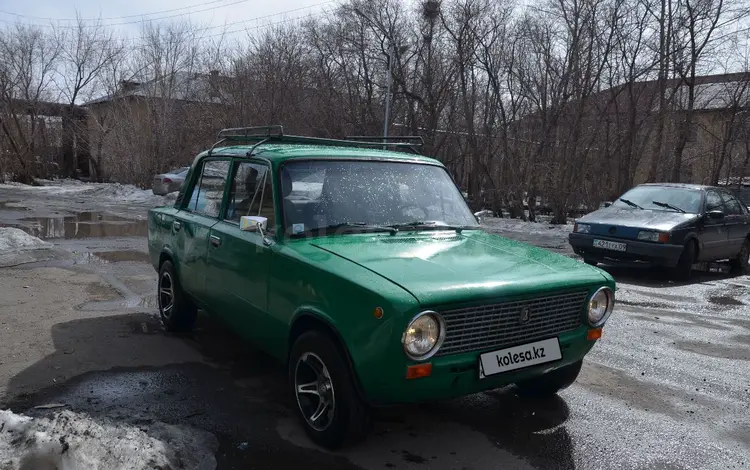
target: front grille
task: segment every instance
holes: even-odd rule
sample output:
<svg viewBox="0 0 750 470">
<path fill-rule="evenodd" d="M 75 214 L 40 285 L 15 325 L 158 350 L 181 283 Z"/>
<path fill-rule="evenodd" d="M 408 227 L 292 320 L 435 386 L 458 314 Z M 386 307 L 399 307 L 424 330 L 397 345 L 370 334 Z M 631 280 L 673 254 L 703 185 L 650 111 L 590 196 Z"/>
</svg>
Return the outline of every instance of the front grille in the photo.
<svg viewBox="0 0 750 470">
<path fill-rule="evenodd" d="M 553 337 L 561 333 L 575 329 L 581 325 L 584 305 L 587 299 L 588 291 L 578 291 L 535 298 L 526 300 L 512 301 L 497 304 L 463 308 L 445 311 L 436 310 L 444 317 L 446 325 L 446 335 L 444 343 L 437 353 L 438 356 L 474 351 L 497 349 Z M 525 323 L 521 321 L 522 311 L 525 307 L 529 309 L 529 320 Z"/>
</svg>

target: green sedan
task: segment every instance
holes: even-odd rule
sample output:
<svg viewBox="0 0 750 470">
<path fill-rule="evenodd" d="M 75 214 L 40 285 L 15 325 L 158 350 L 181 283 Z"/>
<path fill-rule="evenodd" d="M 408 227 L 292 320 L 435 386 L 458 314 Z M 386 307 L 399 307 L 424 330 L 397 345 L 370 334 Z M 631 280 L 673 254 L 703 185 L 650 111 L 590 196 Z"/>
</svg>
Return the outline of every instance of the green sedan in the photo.
<svg viewBox="0 0 750 470">
<path fill-rule="evenodd" d="M 518 395 L 550 396 L 574 382 L 584 359 L 599 337 L 614 305 L 615 280 L 602 270 L 548 251 L 484 232 L 442 163 L 411 152 L 414 143 L 359 139 L 333 140 L 284 135 L 279 126 L 224 130 L 215 146 L 195 158 L 175 205 L 149 211 L 149 252 L 158 276 L 158 303 L 162 321 L 169 331 L 190 331 L 201 308 L 288 367 L 290 389 L 302 425 L 314 442 L 331 449 L 355 443 L 368 433 L 374 407 L 455 397 L 513 385 Z"/>
</svg>

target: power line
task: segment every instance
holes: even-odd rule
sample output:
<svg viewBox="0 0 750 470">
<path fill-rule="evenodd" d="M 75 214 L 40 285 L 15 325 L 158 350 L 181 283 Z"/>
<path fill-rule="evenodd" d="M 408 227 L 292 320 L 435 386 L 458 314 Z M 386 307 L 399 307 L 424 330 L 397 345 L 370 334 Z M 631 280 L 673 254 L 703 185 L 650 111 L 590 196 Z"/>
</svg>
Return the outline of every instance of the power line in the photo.
<svg viewBox="0 0 750 470">
<path fill-rule="evenodd" d="M 206 36 L 205 38 L 210 38 L 225 35 L 234 34 L 234 33 L 251 31 L 283 24 L 314 17 L 319 15 L 322 13 L 312 13 L 310 14 L 278 21 L 276 22 L 260 25 L 250 28 L 239 29 L 231 31 L 225 31 L 218 33 Z"/>
<path fill-rule="evenodd" d="M 227 1 L 228 0 L 213 0 L 211 1 L 198 3 L 187 6 L 176 8 L 148 13 L 112 17 L 92 18 L 80 18 L 83 21 L 116 20 L 154 15 L 189 9 L 200 6 L 204 6 Z M 0 10 L 0 13 L 22 18 L 50 21 L 78 21 L 79 18 L 60 18 L 40 17 L 15 13 L 2 10 Z"/>
<path fill-rule="evenodd" d="M 205 31 L 218 28 L 247 23 L 303 10 L 332 3 L 337 0 L 328 0 L 319 3 L 266 15 L 233 22 L 227 24 L 217 25 L 199 28 L 195 31 Z M 145 18 L 138 21 L 134 21 L 101 25 L 107 27 L 146 23 L 151 22 L 207 11 L 246 2 L 250 0 L 236 0 L 235 2 L 211 8 L 173 15 L 156 18 Z M 38 24 L 31 24 L 28 26 L 43 27 L 56 27 L 52 25 Z M 65 29 L 76 29 L 78 26 L 67 25 L 57 26 Z M 16 22 L 0 19 L 0 22 L 15 24 Z"/>
<path fill-rule="evenodd" d="M 146 22 L 157 21 L 198 13 L 215 10 L 217 9 L 244 3 L 246 3 L 251 0 L 235 0 L 233 2 L 217 6 L 195 10 L 187 12 L 152 18 L 144 18 L 140 20 L 130 21 L 115 23 L 110 23 L 103 26 L 121 26 L 134 24 L 138 24 Z M 67 29 L 77 29 L 78 25 L 57 25 L 57 27 Z M 52 25 L 33 24 L 32 22 L 31 26 L 50 26 Z M 57 20 L 49 18 L 52 22 Z M 5 22 L 11 22 L 7 20 L 2 20 Z M 98 21 L 97 19 L 92 21 Z"/>
</svg>

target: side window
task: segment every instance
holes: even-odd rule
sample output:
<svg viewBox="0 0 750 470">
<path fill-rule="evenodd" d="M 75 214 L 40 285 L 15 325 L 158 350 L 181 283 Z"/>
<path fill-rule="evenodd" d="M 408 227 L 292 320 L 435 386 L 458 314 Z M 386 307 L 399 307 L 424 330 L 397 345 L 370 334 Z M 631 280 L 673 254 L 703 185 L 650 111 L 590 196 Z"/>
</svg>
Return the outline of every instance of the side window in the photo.
<svg viewBox="0 0 750 470">
<path fill-rule="evenodd" d="M 706 212 L 717 210 L 723 211 L 724 209 L 722 200 L 718 193 L 712 191 L 707 192 L 706 205 Z"/>
<path fill-rule="evenodd" d="M 239 223 L 240 216 L 262 216 L 268 219 L 267 226 L 269 231 L 273 231 L 275 227 L 275 216 L 272 186 L 272 175 L 269 167 L 263 164 L 242 162 L 236 164 L 230 190 L 226 220 Z"/>
<path fill-rule="evenodd" d="M 218 217 L 220 212 L 229 166 L 229 161 L 223 160 L 209 160 L 204 162 L 200 177 L 191 195 L 191 200 L 184 209 L 211 217 Z"/>
<path fill-rule="evenodd" d="M 740 202 L 736 198 L 729 194 L 725 193 L 720 193 L 723 199 L 725 204 L 727 215 L 744 215 L 744 212 Z"/>
</svg>

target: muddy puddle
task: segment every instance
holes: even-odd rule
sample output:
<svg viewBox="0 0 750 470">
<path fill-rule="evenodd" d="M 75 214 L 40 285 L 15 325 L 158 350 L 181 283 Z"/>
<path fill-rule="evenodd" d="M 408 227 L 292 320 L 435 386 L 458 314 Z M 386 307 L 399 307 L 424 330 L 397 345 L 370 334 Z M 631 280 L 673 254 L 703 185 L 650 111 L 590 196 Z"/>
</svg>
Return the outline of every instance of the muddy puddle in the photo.
<svg viewBox="0 0 750 470">
<path fill-rule="evenodd" d="M 85 252 L 77 254 L 76 259 L 79 263 L 103 262 L 108 263 L 131 262 L 150 262 L 150 257 L 148 253 L 132 250 L 122 250 L 120 251 L 99 251 Z"/>
<path fill-rule="evenodd" d="M 19 228 L 32 235 L 42 239 L 70 239 L 139 236 L 146 236 L 148 232 L 146 220 L 137 220 L 129 219 L 102 212 L 83 212 L 75 215 L 55 217 L 28 217 L 15 220 L 11 223 L 0 224 L 0 226 L 7 226 Z"/>
</svg>

